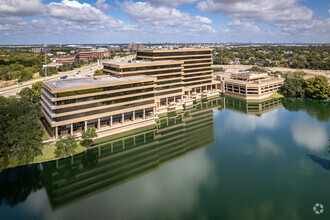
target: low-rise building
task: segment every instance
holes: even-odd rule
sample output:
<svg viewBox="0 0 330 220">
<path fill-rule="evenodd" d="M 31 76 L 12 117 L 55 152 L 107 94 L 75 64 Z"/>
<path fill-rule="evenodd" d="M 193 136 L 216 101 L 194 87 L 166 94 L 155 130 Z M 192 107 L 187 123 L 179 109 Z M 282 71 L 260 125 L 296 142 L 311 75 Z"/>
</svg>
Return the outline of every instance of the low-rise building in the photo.
<svg viewBox="0 0 330 220">
<path fill-rule="evenodd" d="M 77 58 L 78 60 L 82 60 L 86 62 L 90 62 L 94 59 L 93 58 L 101 59 L 100 60 L 104 59 L 104 56 L 105 52 L 103 51 L 81 51 L 77 53 Z"/>
<path fill-rule="evenodd" d="M 73 56 L 69 57 L 62 57 L 56 58 L 56 63 L 65 64 L 73 64 L 71 63 L 75 62 L 75 57 Z"/>
<path fill-rule="evenodd" d="M 251 100 L 258 100 L 267 98 L 271 95 L 279 90 L 284 83 L 284 79 L 279 76 L 277 77 L 269 77 L 267 73 L 242 72 L 243 73 L 232 74 L 231 79 L 220 79 L 223 81 L 222 85 L 222 89 L 225 94 L 231 96 L 244 99 Z"/>
</svg>

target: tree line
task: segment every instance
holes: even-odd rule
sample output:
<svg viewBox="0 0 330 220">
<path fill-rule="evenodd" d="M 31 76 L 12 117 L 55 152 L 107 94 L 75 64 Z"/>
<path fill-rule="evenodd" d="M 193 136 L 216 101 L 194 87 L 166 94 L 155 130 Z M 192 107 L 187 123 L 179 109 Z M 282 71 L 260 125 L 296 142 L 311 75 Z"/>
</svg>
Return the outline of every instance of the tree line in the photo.
<svg viewBox="0 0 330 220">
<path fill-rule="evenodd" d="M 257 65 L 265 67 L 284 67 L 304 69 L 330 70 L 330 45 L 324 45 L 320 46 L 254 46 L 244 47 L 226 48 L 214 49 L 214 64 L 228 65 L 231 60 L 239 59 L 240 64 L 247 65 Z"/>
</svg>

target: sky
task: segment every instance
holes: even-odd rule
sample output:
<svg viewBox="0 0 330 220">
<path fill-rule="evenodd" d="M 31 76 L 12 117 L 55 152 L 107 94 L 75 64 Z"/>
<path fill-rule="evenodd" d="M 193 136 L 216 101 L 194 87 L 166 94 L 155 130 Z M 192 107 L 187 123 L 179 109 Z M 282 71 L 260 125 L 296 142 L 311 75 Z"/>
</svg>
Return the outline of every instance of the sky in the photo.
<svg viewBox="0 0 330 220">
<path fill-rule="evenodd" d="M 261 43 L 330 43 L 330 2 L 326 0 L 143 0 L 0 0 L 0 44 L 46 44 L 123 43 L 139 42 L 146 43 L 218 43 L 235 42 L 246 43 L 250 42 Z"/>
</svg>

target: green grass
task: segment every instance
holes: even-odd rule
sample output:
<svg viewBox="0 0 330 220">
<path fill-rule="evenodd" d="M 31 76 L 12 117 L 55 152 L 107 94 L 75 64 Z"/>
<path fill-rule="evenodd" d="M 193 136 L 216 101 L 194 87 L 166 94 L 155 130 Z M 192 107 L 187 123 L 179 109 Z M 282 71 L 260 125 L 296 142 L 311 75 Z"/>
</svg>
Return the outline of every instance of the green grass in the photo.
<svg viewBox="0 0 330 220">
<path fill-rule="evenodd" d="M 284 96 L 276 92 L 276 93 L 273 94 L 269 97 L 274 98 L 283 98 Z"/>
<path fill-rule="evenodd" d="M 26 164 L 37 163 L 52 160 L 58 159 L 57 157 L 56 159 L 55 152 L 56 146 L 54 145 L 44 145 L 44 147 L 42 151 L 42 155 L 36 157 L 31 161 L 26 161 L 22 160 L 14 159 L 9 162 L 6 167 L 2 167 L 3 168 L 5 169 L 12 168 L 19 166 L 28 165 Z M 75 154 L 81 153 L 82 152 L 86 150 L 87 148 L 83 146 L 81 146 L 79 142 L 77 142 L 78 146 L 75 152 Z M 63 157 L 61 158 L 63 158 L 72 155 L 67 155 Z M 2 164 L 2 162 L 0 159 L 0 164 Z M 1 166 L 0 169 L 1 170 Z"/>
</svg>

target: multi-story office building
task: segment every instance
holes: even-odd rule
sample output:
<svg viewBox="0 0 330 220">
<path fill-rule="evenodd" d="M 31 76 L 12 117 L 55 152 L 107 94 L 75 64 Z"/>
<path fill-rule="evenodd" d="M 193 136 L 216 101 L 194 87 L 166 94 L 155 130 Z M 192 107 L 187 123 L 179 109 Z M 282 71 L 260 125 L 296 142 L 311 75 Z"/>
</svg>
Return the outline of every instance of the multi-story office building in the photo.
<svg viewBox="0 0 330 220">
<path fill-rule="evenodd" d="M 194 93 L 201 93 L 206 90 L 216 89 L 216 87 L 219 83 L 212 80 L 212 71 L 211 67 L 213 59 L 212 49 L 178 49 L 174 50 L 145 50 L 137 53 L 137 60 L 141 60 L 145 59 L 153 61 L 168 60 L 175 60 L 182 61 L 183 71 L 183 88 L 185 94 L 190 96 L 191 92 Z"/>
<path fill-rule="evenodd" d="M 157 106 L 158 111 L 162 106 L 168 106 L 172 102 L 182 102 L 183 97 L 183 86 L 182 88 L 183 80 L 183 72 L 182 61 L 162 60 L 164 61 L 142 61 L 122 62 L 118 62 L 104 63 L 103 74 L 109 74 L 121 77 L 129 76 L 133 76 L 141 74 L 152 76 L 158 78 L 155 82 L 155 94 Z"/>
<path fill-rule="evenodd" d="M 83 130 L 87 130 L 88 127 L 95 127 L 99 133 L 104 134 L 122 131 L 127 129 L 127 126 L 136 127 L 143 126 L 155 123 L 154 117 L 155 107 L 155 83 L 156 78 L 143 75 L 117 78 L 105 76 L 89 78 L 77 78 L 62 80 L 43 81 L 42 98 L 41 103 L 43 112 L 46 120 L 44 124 L 50 133 L 57 139 L 60 135 L 80 133 Z"/>
<path fill-rule="evenodd" d="M 199 98 L 210 96 L 201 93 L 206 90 L 213 90 L 220 82 L 212 80 L 211 72 L 212 54 L 212 50 L 206 49 L 184 49 L 186 50 L 161 51 L 162 58 L 158 60 L 158 55 L 157 51 L 151 51 L 152 59 L 148 60 L 140 54 L 139 56 L 140 60 L 125 62 L 116 62 L 104 63 L 103 73 L 109 76 L 48 81 L 43 83 L 44 87 L 41 103 L 47 123 L 45 123 L 56 139 L 61 135 L 69 133 L 73 134 L 89 127 L 96 127 L 98 132 L 102 132 L 111 129 L 113 134 L 116 122 L 119 126 L 134 124 L 138 115 L 142 118 L 140 123 L 147 124 L 146 118 L 154 119 L 156 115 L 171 111 L 181 111 L 184 104 L 191 105 L 193 100 L 198 99 L 194 93 L 199 93 Z M 219 96 L 219 91 L 210 94 Z M 129 130 L 133 126 L 126 126 Z M 178 58 L 174 60 L 170 59 Z"/>
</svg>

